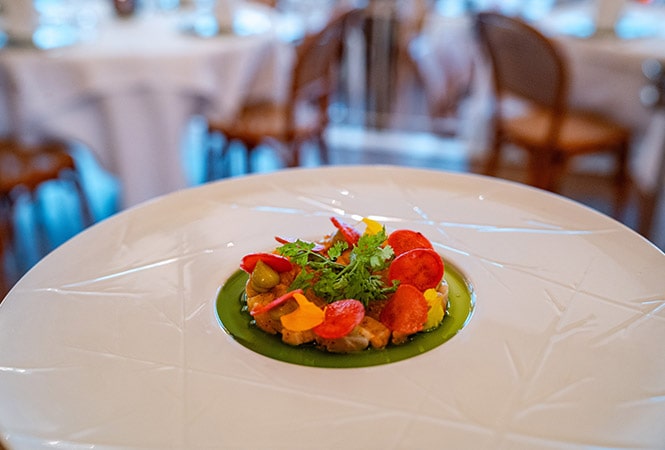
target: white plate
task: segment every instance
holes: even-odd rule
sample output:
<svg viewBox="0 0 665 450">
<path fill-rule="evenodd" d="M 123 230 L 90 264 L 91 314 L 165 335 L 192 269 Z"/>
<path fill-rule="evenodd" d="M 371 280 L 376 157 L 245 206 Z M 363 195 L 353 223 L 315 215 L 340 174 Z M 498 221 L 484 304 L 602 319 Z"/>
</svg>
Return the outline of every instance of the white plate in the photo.
<svg viewBox="0 0 665 450">
<path fill-rule="evenodd" d="M 616 221 L 563 198 L 515 184 L 477 176 L 411 169 L 360 166 L 293 170 L 234 179 L 176 193 L 119 214 L 82 233 L 49 255 L 19 282 L 0 307 L 0 428 L 9 448 L 155 448 L 275 448 L 342 449 L 393 448 L 508 449 L 662 448 L 665 434 L 665 254 Z M 316 236 L 329 231 L 332 215 L 351 221 L 369 215 L 392 229 L 402 226 L 420 230 L 436 243 L 437 250 L 469 277 L 476 291 L 476 310 L 469 324 L 450 341 L 422 355 L 392 364 L 356 369 L 320 369 L 284 363 L 256 354 L 233 341 L 219 326 L 215 312 L 215 293 L 246 253 L 273 247 L 275 235 Z"/>
</svg>

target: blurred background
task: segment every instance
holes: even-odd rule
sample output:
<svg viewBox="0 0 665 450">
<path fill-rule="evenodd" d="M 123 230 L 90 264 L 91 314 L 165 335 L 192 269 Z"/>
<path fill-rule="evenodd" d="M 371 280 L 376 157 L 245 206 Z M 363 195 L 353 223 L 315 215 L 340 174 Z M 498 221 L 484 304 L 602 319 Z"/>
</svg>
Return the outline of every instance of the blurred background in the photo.
<svg viewBox="0 0 665 450">
<path fill-rule="evenodd" d="M 665 250 L 665 212 L 661 199 L 664 174 L 665 122 L 663 118 L 663 70 L 659 63 L 665 60 L 665 2 L 654 0 L 338 0 L 0 0 L 0 134 L 2 141 L 2 231 L 1 245 L 6 289 L 50 251 L 90 225 L 160 195 L 220 179 L 279 170 L 291 166 L 390 164 L 458 172 L 488 173 L 487 162 L 494 141 L 499 107 L 506 117 L 518 116 L 522 104 L 498 98 L 492 61 L 479 39 L 475 22 L 478 13 L 490 11 L 522 21 L 540 32 L 562 54 L 568 81 L 565 99 L 572 107 L 598 115 L 628 135 L 627 187 L 618 194 L 612 156 L 601 151 L 569 161 L 554 191 L 622 221 Z M 294 164 L 292 146 L 256 135 L 267 124 L 249 120 L 251 107 L 262 106 L 259 121 L 270 117 L 266 103 L 288 104 L 301 48 L 308 36 L 321 30 L 338 12 L 351 7 L 363 8 L 362 18 L 347 25 L 330 96 L 326 98 L 320 139 L 303 143 Z M 533 185 L 526 155 L 508 142 L 501 163 L 491 175 Z M 47 174 L 48 159 L 31 158 L 53 141 L 63 142 L 75 165 L 65 168 L 72 176 L 63 177 L 60 170 Z M 539 61 L 526 50 L 512 62 L 517 71 L 525 72 Z M 16 156 L 15 151 L 26 152 L 32 157 Z M 84 197 L 75 187 L 79 181 Z"/>
</svg>

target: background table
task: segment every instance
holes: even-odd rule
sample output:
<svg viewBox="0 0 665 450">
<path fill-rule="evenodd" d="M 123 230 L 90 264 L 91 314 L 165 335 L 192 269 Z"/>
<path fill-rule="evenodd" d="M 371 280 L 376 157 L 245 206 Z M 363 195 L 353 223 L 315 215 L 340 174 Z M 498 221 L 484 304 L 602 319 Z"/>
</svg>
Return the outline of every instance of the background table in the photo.
<svg viewBox="0 0 665 450">
<path fill-rule="evenodd" d="M 375 166 L 299 169 L 235 178 L 174 193 L 121 213 L 84 231 L 46 257 L 16 285 L 0 306 L 0 434 L 13 450 L 44 448 L 55 442 L 61 447 L 198 449 L 203 448 L 442 448 L 579 449 L 591 446 L 610 448 L 659 448 L 665 440 L 665 349 L 665 255 L 640 236 L 610 218 L 558 196 L 513 183 L 485 177 L 423 170 Z M 330 215 L 353 223 L 365 215 L 380 221 L 389 229 L 412 228 L 428 236 L 446 262 L 468 278 L 477 298 L 473 317 L 456 337 L 427 353 L 389 365 L 352 369 L 322 369 L 279 362 L 246 349 L 223 331 L 215 312 L 217 292 L 245 254 L 275 247 L 274 235 L 316 239 L 331 230 Z"/>
<path fill-rule="evenodd" d="M 90 147 L 106 169 L 119 178 L 125 207 L 187 186 L 181 146 L 186 125 L 194 114 L 211 114 L 222 120 L 230 119 L 244 102 L 280 98 L 285 92 L 293 59 L 293 46 L 279 37 L 276 13 L 266 7 L 240 2 L 235 17 L 236 33 L 203 38 L 182 29 L 188 16 L 181 12 L 144 14 L 123 21 L 104 15 L 92 36 L 73 45 L 44 50 L 7 47 L 0 51 L 0 68 L 9 87 L 0 91 L 0 96 L 14 91 L 13 113 L 0 117 L 0 129 L 18 129 L 24 139 L 31 140 L 47 134 L 77 140 Z"/>
</svg>

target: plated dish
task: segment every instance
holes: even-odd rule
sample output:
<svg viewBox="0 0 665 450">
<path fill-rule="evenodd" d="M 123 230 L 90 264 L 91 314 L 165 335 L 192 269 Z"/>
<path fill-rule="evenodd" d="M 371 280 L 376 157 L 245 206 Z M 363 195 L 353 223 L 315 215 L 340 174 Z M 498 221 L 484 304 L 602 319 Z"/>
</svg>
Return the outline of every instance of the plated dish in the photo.
<svg viewBox="0 0 665 450">
<path fill-rule="evenodd" d="M 146 448 L 276 448 L 353 449 L 376 448 L 511 449 L 660 448 L 665 440 L 665 349 L 665 254 L 615 220 L 564 198 L 521 185 L 485 177 L 397 167 L 361 166 L 290 170 L 232 179 L 166 195 L 107 219 L 65 243 L 38 263 L 0 305 L 0 435 L 11 450 L 53 447 Z M 274 247 L 274 236 L 316 237 L 329 226 L 331 215 L 353 222 L 368 216 L 392 229 L 415 229 L 426 235 L 462 285 L 469 280 L 477 299 L 471 320 L 449 340 L 425 352 L 390 363 L 338 369 L 293 363 L 266 356 L 243 345 L 219 325 L 217 293 L 226 280 L 243 287 L 245 275 L 234 275 L 244 255 Z"/>
<path fill-rule="evenodd" d="M 269 358 L 300 365 L 325 368 L 348 368 L 367 367 L 400 361 L 428 351 L 439 346 L 455 336 L 471 319 L 475 302 L 472 286 L 452 265 L 445 276 L 453 292 L 448 314 L 440 328 L 434 333 L 419 334 L 406 346 L 391 346 L 382 350 L 340 355 L 322 352 L 313 347 L 295 347 L 284 344 L 278 337 L 267 334 L 256 328 L 249 325 L 251 318 L 243 309 L 244 288 L 248 277 L 246 273 L 238 271 L 226 281 L 217 298 L 216 310 L 222 326 L 242 345 Z"/>
<path fill-rule="evenodd" d="M 446 265 L 427 237 L 416 230 L 402 229 L 387 231 L 385 225 L 368 218 L 352 224 L 333 216 L 331 220 L 334 230 L 318 237 L 274 237 L 279 245 L 269 251 L 251 253 L 244 256 L 239 265 L 241 269 L 226 281 L 217 299 L 217 313 L 223 327 L 241 344 L 259 353 L 279 360 L 318 367 L 361 367 L 392 362 L 420 354 L 441 344 L 458 332 L 470 319 L 475 301 L 471 286 L 450 266 L 446 275 Z"/>
</svg>

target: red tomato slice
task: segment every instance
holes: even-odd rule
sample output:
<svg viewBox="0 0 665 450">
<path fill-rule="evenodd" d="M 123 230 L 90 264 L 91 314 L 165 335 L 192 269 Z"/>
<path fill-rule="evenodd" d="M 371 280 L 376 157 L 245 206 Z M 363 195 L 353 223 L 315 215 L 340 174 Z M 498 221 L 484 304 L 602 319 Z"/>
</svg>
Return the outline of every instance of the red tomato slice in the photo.
<svg viewBox="0 0 665 450">
<path fill-rule="evenodd" d="M 346 299 L 333 302 L 327 305 L 324 310 L 324 321 L 312 329 L 315 334 L 325 339 L 334 339 L 341 338 L 347 335 L 363 320 L 365 313 L 365 309 L 363 305 L 360 301 L 353 299 Z"/>
<path fill-rule="evenodd" d="M 243 257 L 241 261 L 240 268 L 249 273 L 253 271 L 259 259 L 269 266 L 278 273 L 290 271 L 292 268 L 292 264 L 289 259 L 283 256 L 271 253 L 255 253 L 253 254 L 249 254 Z"/>
<path fill-rule="evenodd" d="M 427 321 L 428 305 L 423 293 L 417 288 L 411 285 L 405 284 L 401 284 L 386 304 L 380 314 L 380 322 L 390 329 L 391 331 L 406 335 L 415 333 L 422 330 L 425 322 Z"/>
<path fill-rule="evenodd" d="M 334 225 L 340 232 L 344 238 L 351 248 L 356 245 L 361 236 L 360 232 L 351 226 L 341 221 L 335 217 L 330 218 Z"/>
<path fill-rule="evenodd" d="M 262 306 L 255 307 L 254 309 L 250 311 L 250 315 L 254 316 L 256 315 L 265 313 L 278 306 L 284 303 L 288 300 L 293 297 L 294 294 L 298 293 L 302 294 L 303 293 L 302 289 L 298 289 L 288 292 L 281 296 Z"/>
<path fill-rule="evenodd" d="M 423 292 L 427 289 L 436 287 L 440 282 L 444 274 L 444 264 L 439 254 L 432 249 L 416 248 L 401 254 L 394 259 L 389 268 L 388 276 L 391 281 L 397 280 L 402 284 L 412 285 Z"/>
<path fill-rule="evenodd" d="M 421 233 L 413 230 L 405 229 L 392 231 L 387 240 L 387 244 L 391 246 L 396 256 L 398 256 L 407 251 L 417 248 L 426 248 L 433 249 L 433 246 L 429 240 Z"/>
</svg>

